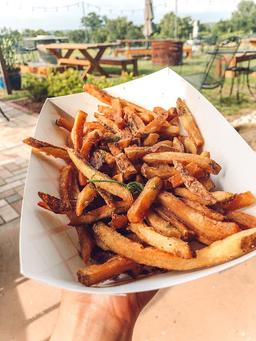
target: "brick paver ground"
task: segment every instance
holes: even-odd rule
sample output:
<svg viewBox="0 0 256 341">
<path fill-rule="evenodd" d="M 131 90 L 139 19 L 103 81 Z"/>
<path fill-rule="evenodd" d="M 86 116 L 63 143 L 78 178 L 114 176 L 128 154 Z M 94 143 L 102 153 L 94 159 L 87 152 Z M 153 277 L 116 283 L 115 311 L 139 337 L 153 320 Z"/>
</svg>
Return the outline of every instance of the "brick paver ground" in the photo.
<svg viewBox="0 0 256 341">
<path fill-rule="evenodd" d="M 0 114 L 0 340 L 35 341 L 44 341 L 49 339 L 56 318 L 60 296 L 60 291 L 25 278 L 19 274 L 19 255 L 18 251 L 19 231 L 19 219 L 27 165 L 30 149 L 22 145 L 22 138 L 31 135 L 38 117 L 19 112 L 5 104 L 0 104 L 11 119 L 10 123 L 5 121 Z M 256 276 L 255 272 L 256 260 L 254 259 L 233 269 L 195 281 L 160 291 L 140 316 L 135 328 L 133 340 L 138 341 L 185 341 L 189 340 L 198 341 L 214 341 L 218 340 L 233 341 L 251 341 L 256 340 L 255 322 L 256 318 L 255 306 L 256 286 Z M 252 131 L 243 135 L 255 147 L 256 137 Z"/>
</svg>

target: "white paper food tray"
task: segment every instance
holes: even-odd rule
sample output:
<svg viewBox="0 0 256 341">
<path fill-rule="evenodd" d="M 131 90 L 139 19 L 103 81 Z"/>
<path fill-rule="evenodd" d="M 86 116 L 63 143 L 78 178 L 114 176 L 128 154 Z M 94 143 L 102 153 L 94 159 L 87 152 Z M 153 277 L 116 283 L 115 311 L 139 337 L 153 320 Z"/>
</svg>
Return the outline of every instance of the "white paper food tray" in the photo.
<svg viewBox="0 0 256 341">
<path fill-rule="evenodd" d="M 255 251 L 227 263 L 202 270 L 186 272 L 170 272 L 132 281 L 121 280 L 117 282 L 108 281 L 96 287 L 86 287 L 77 282 L 76 271 L 84 265 L 77 252 L 78 247 L 76 235 L 73 229 L 65 226 L 67 219 L 61 215 L 55 215 L 36 206 L 39 199 L 37 192 L 41 191 L 58 196 L 58 184 L 59 168 L 63 165 L 62 161 L 32 153 L 30 159 L 24 195 L 21 223 L 20 242 L 20 255 L 21 271 L 24 276 L 64 289 L 90 293 L 100 293 L 117 294 L 144 291 L 168 287 L 206 276 L 231 267 L 252 258 L 256 253 Z M 160 71 L 136 80 L 110 88 L 107 92 L 134 102 L 146 108 L 151 109 L 155 106 L 161 106 L 167 108 L 175 105 L 177 97 L 184 98 L 194 115 L 205 139 L 205 150 L 209 150 L 213 159 L 217 161 L 222 167 L 220 174 L 215 178 L 215 182 L 219 187 L 231 192 L 254 191 L 256 176 L 256 158 L 254 152 L 208 100 L 181 77 L 166 67 Z M 57 145 L 63 145 L 65 141 L 63 132 L 54 124 L 58 114 L 54 104 L 74 117 L 79 109 L 87 111 L 90 120 L 97 108 L 98 100 L 86 93 L 81 93 L 57 98 L 48 99 L 42 109 L 35 131 L 34 137 Z M 252 207 L 246 211 L 256 214 L 256 208 Z"/>
</svg>

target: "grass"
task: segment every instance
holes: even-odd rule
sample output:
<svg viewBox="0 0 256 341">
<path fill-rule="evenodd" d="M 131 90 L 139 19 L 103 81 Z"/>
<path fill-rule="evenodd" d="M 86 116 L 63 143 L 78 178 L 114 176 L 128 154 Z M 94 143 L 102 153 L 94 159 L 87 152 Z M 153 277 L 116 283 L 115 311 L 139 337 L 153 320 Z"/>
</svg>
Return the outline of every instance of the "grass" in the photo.
<svg viewBox="0 0 256 341">
<path fill-rule="evenodd" d="M 229 95 L 230 90 L 231 86 L 231 79 L 227 78 L 225 81 L 225 83 L 222 94 L 222 100 L 220 100 L 219 89 L 207 90 L 202 91 L 203 95 L 224 115 L 235 115 L 242 114 L 250 112 L 255 109 L 256 105 L 255 100 L 248 91 L 248 90 L 244 84 L 241 84 L 240 89 L 240 98 L 238 102 L 236 95 L 237 85 L 236 80 L 232 96 Z M 196 55 L 191 58 L 183 59 L 183 65 L 175 66 L 170 66 L 174 71 L 181 75 L 187 75 L 203 71 L 209 57 L 206 55 Z M 149 74 L 156 71 L 160 70 L 163 66 L 153 65 L 151 60 L 146 60 L 140 59 L 138 62 L 138 67 L 140 76 Z M 112 67 L 104 67 L 105 69 L 116 77 L 120 74 L 120 68 Z M 132 73 L 132 68 L 128 66 L 128 71 Z M 256 85 L 255 87 L 255 96 L 256 94 Z M 256 76 L 255 78 L 255 86 L 256 84 Z"/>
<path fill-rule="evenodd" d="M 234 115 L 248 113 L 255 109 L 255 100 L 248 92 L 246 86 L 241 86 L 240 93 L 240 100 L 237 102 L 236 95 L 236 86 L 234 86 L 233 95 L 229 95 L 231 83 L 231 79 L 226 79 L 223 91 L 222 101 L 220 102 L 219 89 L 209 90 L 203 90 L 202 92 L 207 98 L 214 105 L 225 115 Z M 207 54 L 195 55 L 191 58 L 187 58 L 183 60 L 183 64 L 178 66 L 172 66 L 171 68 L 180 75 L 187 75 L 203 71 L 209 57 Z M 151 61 L 152 60 L 140 59 L 138 61 L 139 76 L 147 75 L 153 72 L 160 70 L 164 66 L 153 65 Z M 120 67 L 108 66 L 104 65 L 104 69 L 114 77 L 113 81 L 116 83 L 123 81 L 120 77 Z M 14 91 L 12 95 L 3 97 L 3 96 L 0 92 L 0 98 L 7 100 L 15 100 L 27 96 L 27 92 L 23 90 L 21 91 Z M 128 66 L 128 72 L 132 72 L 132 67 Z M 255 95 L 256 93 L 256 76 L 255 78 Z"/>
</svg>

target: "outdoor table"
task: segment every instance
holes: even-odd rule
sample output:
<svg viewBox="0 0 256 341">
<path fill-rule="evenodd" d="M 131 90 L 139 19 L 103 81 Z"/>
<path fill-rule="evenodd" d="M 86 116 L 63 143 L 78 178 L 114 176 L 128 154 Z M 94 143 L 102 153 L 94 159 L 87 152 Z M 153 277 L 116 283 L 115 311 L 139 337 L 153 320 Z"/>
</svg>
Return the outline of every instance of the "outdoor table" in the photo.
<svg viewBox="0 0 256 341">
<path fill-rule="evenodd" d="M 256 49 L 254 50 L 239 50 L 235 51 L 230 50 L 224 51 L 223 50 L 217 51 L 211 51 L 207 52 L 208 54 L 213 55 L 222 55 L 225 61 L 227 61 L 225 57 L 225 55 L 233 55 L 232 59 L 228 61 L 228 66 L 226 70 L 227 71 L 232 73 L 232 78 L 234 79 L 237 73 L 239 77 L 241 73 L 246 75 L 246 81 L 247 87 L 252 96 L 255 97 L 255 95 L 252 90 L 249 78 L 249 74 L 254 72 L 255 71 L 256 71 L 251 68 L 250 67 L 250 63 L 252 60 L 256 60 Z M 239 67 L 238 64 L 243 62 L 248 62 L 248 66 L 243 66 Z M 234 83 L 233 79 L 232 81 L 230 96 L 232 93 Z M 238 99 L 239 97 L 239 84 L 238 82 L 237 97 Z M 239 83 L 239 78 L 238 81 Z"/>
<path fill-rule="evenodd" d="M 117 43 L 110 43 L 88 44 L 83 44 L 61 43 L 55 43 L 51 44 L 47 44 L 42 46 L 46 49 L 57 58 L 59 64 L 65 65 L 80 66 L 86 66 L 89 68 L 85 71 L 88 73 L 92 73 L 94 70 L 98 72 L 103 75 L 108 76 L 108 74 L 100 65 L 100 61 L 103 55 L 107 48 L 117 46 Z M 82 58 L 77 58 L 72 55 L 78 52 L 84 57 Z M 96 55 L 92 54 L 90 50 L 97 50 Z"/>
</svg>

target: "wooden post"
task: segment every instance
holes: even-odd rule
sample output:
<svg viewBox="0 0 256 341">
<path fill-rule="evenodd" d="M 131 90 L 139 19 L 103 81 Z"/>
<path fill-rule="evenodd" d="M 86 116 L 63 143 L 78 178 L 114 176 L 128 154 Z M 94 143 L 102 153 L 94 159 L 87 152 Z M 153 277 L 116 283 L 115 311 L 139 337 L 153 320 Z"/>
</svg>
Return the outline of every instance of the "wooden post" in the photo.
<svg viewBox="0 0 256 341">
<path fill-rule="evenodd" d="M 5 87 L 6 90 L 8 95 L 12 94 L 12 92 L 11 88 L 7 71 L 6 66 L 6 64 L 2 53 L 1 46 L 0 49 L 0 70 L 3 76 L 4 83 Z"/>
</svg>

